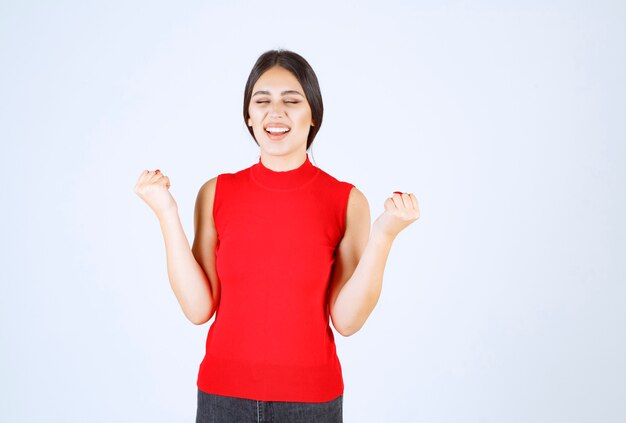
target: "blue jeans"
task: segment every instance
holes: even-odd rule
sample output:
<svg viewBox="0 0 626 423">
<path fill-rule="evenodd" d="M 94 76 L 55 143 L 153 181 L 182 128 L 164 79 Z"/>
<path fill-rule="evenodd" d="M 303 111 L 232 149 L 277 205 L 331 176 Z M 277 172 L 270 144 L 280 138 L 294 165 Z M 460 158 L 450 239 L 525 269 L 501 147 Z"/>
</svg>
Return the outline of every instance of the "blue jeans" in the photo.
<svg viewBox="0 0 626 423">
<path fill-rule="evenodd" d="M 331 401 L 311 403 L 303 402 L 262 401 L 204 393 L 198 388 L 196 423 L 301 423 L 342 423 L 343 394 Z"/>
</svg>

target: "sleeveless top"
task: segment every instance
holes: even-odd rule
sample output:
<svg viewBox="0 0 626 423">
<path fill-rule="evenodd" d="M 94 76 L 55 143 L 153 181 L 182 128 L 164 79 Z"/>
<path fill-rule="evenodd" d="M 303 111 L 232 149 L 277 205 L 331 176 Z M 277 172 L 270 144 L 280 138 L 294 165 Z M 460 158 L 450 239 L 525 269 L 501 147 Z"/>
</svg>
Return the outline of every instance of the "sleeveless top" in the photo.
<svg viewBox="0 0 626 423">
<path fill-rule="evenodd" d="M 311 163 L 307 154 L 305 162 L 299 168 L 280 172 L 265 167 L 261 161 L 236 173 L 219 174 L 216 182 L 213 215 L 218 237 L 216 252 L 216 268 L 221 288 L 220 298 L 214 321 L 207 334 L 205 355 L 199 367 L 197 387 L 207 393 L 266 401 L 326 402 L 343 394 L 344 387 L 341 367 L 336 351 L 333 333 L 329 324 L 329 286 L 335 250 L 344 233 L 348 198 L 353 185 L 336 179 Z"/>
</svg>

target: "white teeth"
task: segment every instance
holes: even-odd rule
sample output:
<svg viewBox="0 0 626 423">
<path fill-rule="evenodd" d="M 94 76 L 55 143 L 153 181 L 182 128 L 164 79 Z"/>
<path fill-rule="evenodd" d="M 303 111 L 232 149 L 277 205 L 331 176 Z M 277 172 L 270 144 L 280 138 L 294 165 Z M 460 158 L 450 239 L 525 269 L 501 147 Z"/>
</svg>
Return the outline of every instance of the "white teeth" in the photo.
<svg viewBox="0 0 626 423">
<path fill-rule="evenodd" d="M 266 131 L 273 133 L 283 133 L 289 131 L 289 129 L 287 128 L 277 128 L 269 127 L 265 129 L 268 130 Z"/>
</svg>

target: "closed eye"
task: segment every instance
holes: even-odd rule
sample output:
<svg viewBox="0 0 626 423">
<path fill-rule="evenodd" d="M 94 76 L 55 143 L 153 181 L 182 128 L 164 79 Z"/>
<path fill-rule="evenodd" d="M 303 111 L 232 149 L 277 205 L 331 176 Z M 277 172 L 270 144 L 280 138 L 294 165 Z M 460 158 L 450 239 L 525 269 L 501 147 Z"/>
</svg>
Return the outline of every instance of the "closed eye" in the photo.
<svg viewBox="0 0 626 423">
<path fill-rule="evenodd" d="M 265 100 L 261 100 L 254 102 L 257 104 L 263 104 L 268 103 L 271 101 Z M 298 104 L 301 102 L 299 101 L 285 101 L 285 103 L 290 104 Z"/>
</svg>

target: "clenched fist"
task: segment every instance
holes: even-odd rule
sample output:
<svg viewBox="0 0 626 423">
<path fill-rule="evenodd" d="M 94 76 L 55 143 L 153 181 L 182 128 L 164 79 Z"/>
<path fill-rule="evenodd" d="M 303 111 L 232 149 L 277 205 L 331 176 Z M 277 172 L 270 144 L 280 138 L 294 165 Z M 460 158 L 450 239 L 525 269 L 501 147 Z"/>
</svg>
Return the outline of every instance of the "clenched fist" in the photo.
<svg viewBox="0 0 626 423">
<path fill-rule="evenodd" d="M 398 233 L 415 221 L 420 217 L 419 205 L 414 194 L 410 193 L 401 193 L 396 191 L 393 196 L 386 199 L 384 203 L 385 210 L 376 220 L 373 225 L 373 230 L 378 231 L 392 239 L 396 237 Z"/>
<path fill-rule="evenodd" d="M 170 185 L 169 178 L 163 174 L 158 169 L 155 171 L 144 170 L 140 175 L 137 182 L 134 187 L 134 191 L 141 199 L 145 201 L 156 214 L 158 218 L 165 212 L 176 209 L 177 205 L 169 190 Z"/>
</svg>

